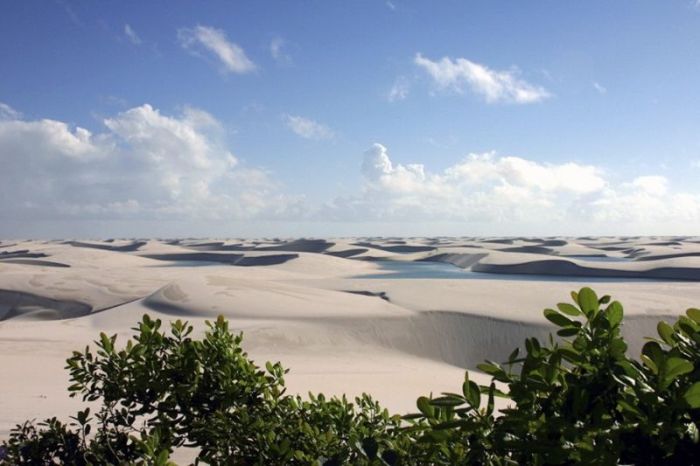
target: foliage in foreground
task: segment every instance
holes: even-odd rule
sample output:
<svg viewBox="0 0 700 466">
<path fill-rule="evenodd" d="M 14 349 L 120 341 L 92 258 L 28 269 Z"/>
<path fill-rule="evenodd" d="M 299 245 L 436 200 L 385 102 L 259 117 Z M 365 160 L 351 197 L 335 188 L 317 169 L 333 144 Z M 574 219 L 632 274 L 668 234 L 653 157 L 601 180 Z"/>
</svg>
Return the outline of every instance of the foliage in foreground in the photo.
<svg viewBox="0 0 700 466">
<path fill-rule="evenodd" d="M 466 376 L 460 393 L 446 393 L 439 397 L 422 397 L 417 400 L 418 413 L 401 417 L 391 415 L 367 395 L 355 399 L 293 396 L 285 394 L 283 367 L 278 363 L 257 367 L 241 348 L 242 335 L 233 335 L 223 317 L 212 323 L 202 340 L 191 338 L 192 327 L 180 321 L 171 324 L 170 332 L 161 331 L 161 322 L 145 316 L 124 348 L 116 349 L 116 338 L 101 334 L 96 353 L 87 348 L 68 359 L 72 395 L 100 404 L 97 412 L 79 411 L 68 426 L 53 418 L 37 425 L 29 422 L 17 426 L 0 449 L 0 464 L 34 465 L 55 464 L 93 465 L 114 464 L 169 465 L 174 448 L 194 447 L 199 464 L 254 465 L 517 465 L 603 465 L 626 464 L 647 465 L 700 464 L 699 424 L 700 420 L 700 309 L 690 309 L 672 325 L 659 322 L 659 338 L 646 342 L 639 361 L 626 356 L 627 345 L 619 332 L 623 317 L 622 305 L 606 296 L 600 298 L 588 287 L 572 294 L 573 304 L 561 303 L 543 314 L 558 327 L 558 338 L 544 343 L 534 338 L 526 339 L 523 356 L 517 348 L 504 363 L 485 362 L 478 368 L 494 378 L 490 386 L 480 386 Z M 496 414 L 493 399 L 498 396 L 510 397 L 509 407 Z"/>
</svg>

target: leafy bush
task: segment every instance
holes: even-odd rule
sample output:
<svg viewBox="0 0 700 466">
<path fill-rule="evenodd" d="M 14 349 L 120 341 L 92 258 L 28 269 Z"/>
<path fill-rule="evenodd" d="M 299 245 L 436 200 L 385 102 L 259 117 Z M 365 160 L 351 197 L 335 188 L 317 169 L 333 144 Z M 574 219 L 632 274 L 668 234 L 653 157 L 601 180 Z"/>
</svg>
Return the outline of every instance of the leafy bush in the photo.
<svg viewBox="0 0 700 466">
<path fill-rule="evenodd" d="M 558 338 L 543 343 L 534 338 L 526 339 L 523 356 L 517 348 L 504 363 L 487 362 L 477 367 L 494 378 L 488 386 L 479 386 L 466 375 L 461 392 L 418 398 L 416 415 L 392 416 L 367 394 L 350 402 L 346 399 L 310 395 L 308 399 L 285 394 L 283 367 L 278 363 L 257 367 L 241 348 L 242 335 L 233 335 L 223 317 L 210 324 L 203 340 L 191 339 L 192 327 L 180 321 L 173 322 L 169 332 L 161 331 L 161 322 L 145 316 L 124 348 L 116 349 L 116 338 L 101 334 L 94 354 L 89 347 L 68 359 L 72 395 L 100 404 L 97 412 L 80 411 L 69 426 L 51 418 L 37 426 L 30 422 L 17 426 L 0 449 L 0 464 L 36 465 L 53 464 L 121 464 L 168 465 L 175 448 L 190 447 L 197 453 L 197 463 L 241 465 L 336 465 L 347 464 L 370 465 L 603 465 L 626 464 L 647 465 L 698 464 L 700 456 L 700 310 L 691 309 L 672 326 L 662 321 L 658 326 L 659 339 L 651 339 L 644 345 L 639 362 L 626 356 L 627 345 L 619 332 L 623 319 L 623 306 L 606 295 L 600 299 L 589 287 L 572 294 L 574 304 L 561 303 L 543 313 L 558 328 Z M 495 397 L 509 397 L 510 405 L 499 413 L 494 410 Z"/>
<path fill-rule="evenodd" d="M 497 417 L 493 411 L 493 396 L 505 396 L 493 383 L 487 388 L 465 379 L 463 394 L 448 394 L 436 399 L 419 399 L 420 420 L 427 420 L 429 425 L 421 424 L 418 429 L 430 445 L 430 460 L 438 464 L 515 464 L 552 465 L 569 464 L 596 465 L 633 464 L 638 465 L 697 464 L 700 459 L 698 424 L 700 413 L 700 311 L 692 308 L 672 326 L 664 322 L 658 324 L 659 340 L 651 340 L 643 346 L 641 363 L 626 356 L 627 345 L 619 332 L 623 317 L 623 306 L 606 295 L 599 299 L 589 287 L 572 294 L 574 304 L 560 303 L 557 310 L 545 309 L 544 316 L 558 327 L 559 342 L 551 339 L 546 346 L 533 337 L 525 341 L 525 353 L 521 358 L 517 348 L 503 365 L 488 361 L 477 368 L 492 376 L 494 382 L 505 384 L 512 404 Z M 487 408 L 481 408 L 477 391 L 488 395 Z"/>
</svg>

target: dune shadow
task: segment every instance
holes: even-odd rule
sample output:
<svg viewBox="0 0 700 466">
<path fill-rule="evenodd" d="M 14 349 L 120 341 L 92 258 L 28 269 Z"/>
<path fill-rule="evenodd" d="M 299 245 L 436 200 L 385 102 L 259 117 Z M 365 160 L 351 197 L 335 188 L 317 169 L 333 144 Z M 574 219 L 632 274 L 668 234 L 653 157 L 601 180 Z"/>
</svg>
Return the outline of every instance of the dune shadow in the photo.
<svg viewBox="0 0 700 466">
<path fill-rule="evenodd" d="M 282 264 L 290 260 L 298 258 L 298 254 L 276 254 L 253 256 L 246 256 L 243 254 L 229 253 L 198 252 L 194 253 L 178 253 L 156 254 L 147 254 L 142 257 L 163 261 L 176 262 L 201 262 L 218 263 L 239 266 L 265 266 Z"/>
<path fill-rule="evenodd" d="M 18 318 L 44 320 L 57 320 L 81 317 L 90 314 L 93 308 L 88 304 L 72 300 L 61 300 L 49 298 L 30 293 L 10 290 L 0 290 L 0 321 Z"/>
<path fill-rule="evenodd" d="M 76 241 L 68 241 L 64 244 L 68 244 L 74 247 L 78 247 L 111 251 L 118 252 L 132 252 L 136 251 L 148 242 L 144 241 L 134 241 L 129 244 L 118 246 L 111 244 L 88 243 L 84 242 Z"/>
</svg>

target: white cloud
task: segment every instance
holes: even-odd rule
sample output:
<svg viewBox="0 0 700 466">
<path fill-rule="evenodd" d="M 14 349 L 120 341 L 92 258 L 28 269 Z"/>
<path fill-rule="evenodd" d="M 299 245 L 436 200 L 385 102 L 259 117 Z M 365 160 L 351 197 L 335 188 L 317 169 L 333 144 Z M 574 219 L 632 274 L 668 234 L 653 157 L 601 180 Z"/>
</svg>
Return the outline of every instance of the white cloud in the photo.
<svg viewBox="0 0 700 466">
<path fill-rule="evenodd" d="M 254 71 L 258 67 L 247 56 L 244 50 L 238 44 L 228 41 L 224 31 L 210 27 L 199 25 L 193 28 L 185 28 L 178 30 L 178 37 L 183 48 L 193 54 L 198 56 L 202 56 L 202 52 L 205 51 L 215 56 L 223 66 L 225 71 L 241 74 Z"/>
<path fill-rule="evenodd" d="M 10 107 L 0 103 L 0 209 L 4 221 L 13 222 L 21 228 L 41 221 L 110 220 L 147 224 L 141 231 L 146 232 L 161 220 L 185 222 L 184 235 L 189 227 L 238 220 L 264 221 L 309 218 L 326 222 L 339 221 L 360 226 L 370 222 L 406 222 L 405 234 L 412 232 L 410 225 L 430 225 L 432 235 L 444 233 L 437 225 L 458 225 L 452 233 L 477 234 L 663 234 L 700 232 L 700 193 L 677 191 L 670 179 L 655 173 L 624 179 L 611 178 L 602 168 L 570 161 L 548 163 L 491 152 L 468 155 L 438 172 L 421 163 L 397 163 L 383 144 L 373 144 L 364 155 L 361 166 L 362 181 L 355 194 L 314 205 L 303 198 L 286 194 L 268 171 L 242 163 L 226 145 L 224 129 L 214 116 L 200 109 L 187 107 L 177 114 L 165 114 L 147 103 L 107 117 L 99 129 L 89 129 L 50 119 L 26 120 Z M 297 127 L 305 137 L 319 137 L 318 127 L 327 128 L 303 117 L 287 116 L 287 123 L 312 122 Z"/>
<path fill-rule="evenodd" d="M 384 146 L 380 144 L 375 144 L 365 154 L 362 166 L 362 172 L 366 179 L 394 191 L 403 191 L 422 190 L 437 194 L 452 194 L 455 188 L 462 190 L 483 187 L 519 187 L 543 194 L 556 193 L 587 194 L 602 190 L 606 184 L 598 168 L 588 165 L 581 165 L 570 162 L 557 165 L 539 163 L 513 156 L 499 157 L 493 152 L 481 154 L 470 154 L 461 161 L 449 167 L 439 174 L 427 175 L 422 164 L 393 165 Z"/>
<path fill-rule="evenodd" d="M 617 190 L 610 189 L 606 190 L 597 198 L 592 200 L 581 210 L 593 223 L 599 225 L 619 225 L 621 228 L 638 225 L 642 228 L 652 228 L 666 233 L 696 231 L 700 226 L 700 195 L 696 194 L 679 192 L 675 193 L 667 190 L 659 191 L 643 184 L 635 183 L 627 183 Z"/>
<path fill-rule="evenodd" d="M 543 193 L 562 192 L 577 194 L 586 194 L 602 190 L 607 185 L 601 175 L 601 171 L 595 167 L 568 162 L 560 165 L 542 164 L 513 156 L 499 157 L 494 153 L 470 154 L 461 161 L 449 167 L 442 174 L 426 175 L 423 164 L 393 165 L 384 146 L 380 144 L 375 144 L 365 154 L 362 166 L 362 174 L 371 182 L 396 191 L 425 190 L 435 193 L 450 193 L 455 187 L 504 186 L 516 186 Z"/>
<path fill-rule="evenodd" d="M 656 175 L 639 176 L 628 182 L 614 184 L 608 181 L 603 170 L 597 167 L 570 162 L 548 164 L 511 156 L 500 156 L 494 153 L 471 154 L 440 172 L 431 172 L 422 164 L 400 164 L 392 161 L 386 147 L 375 143 L 364 155 L 361 168 L 364 182 L 361 194 L 332 200 L 321 212 L 322 216 L 339 220 L 398 222 L 451 222 L 462 225 L 472 231 L 487 231 L 493 234 L 613 234 L 623 232 L 640 234 L 666 232 L 700 230 L 700 194 L 670 192 L 667 178 Z"/>
<path fill-rule="evenodd" d="M 439 173 L 431 173 L 421 164 L 396 164 L 391 161 L 386 146 L 375 144 L 365 153 L 362 165 L 362 172 L 365 182 L 362 198 L 353 200 L 354 209 L 364 210 L 378 219 L 420 219 L 500 221 L 522 219 L 531 214 L 551 216 L 551 210 L 560 201 L 573 199 L 603 190 L 606 184 L 598 168 L 572 163 L 556 164 L 543 164 L 516 157 L 498 157 L 495 153 L 472 154 Z"/>
<path fill-rule="evenodd" d="M 597 82 L 593 82 L 592 85 L 597 92 L 602 95 L 607 93 L 607 88 L 606 88 L 599 83 Z"/>
<path fill-rule="evenodd" d="M 270 53 L 273 59 L 279 64 L 290 64 L 292 61 L 291 55 L 286 52 L 286 41 L 280 37 L 276 37 L 271 40 L 269 47 Z"/>
<path fill-rule="evenodd" d="M 169 116 L 146 104 L 104 119 L 105 130 L 96 134 L 80 127 L 73 127 L 61 121 L 8 119 L 0 121 L 0 208 L 10 218 L 109 218 L 176 219 L 183 222 L 198 219 L 229 220 L 277 216 L 287 208 L 292 209 L 296 201 L 280 193 L 277 185 L 263 169 L 243 166 L 223 142 L 223 131 L 215 118 L 202 110 L 186 107 L 180 115 Z"/>
<path fill-rule="evenodd" d="M 135 31 L 129 24 L 125 24 L 124 29 L 124 33 L 129 41 L 133 44 L 136 45 L 141 45 L 142 41 L 138 34 Z"/>
<path fill-rule="evenodd" d="M 306 139 L 320 140 L 325 139 L 330 139 L 334 137 L 334 132 L 326 126 L 313 120 L 301 116 L 287 115 L 284 117 L 287 127 L 299 136 Z"/>
<path fill-rule="evenodd" d="M 394 83 L 389 91 L 386 96 L 388 101 L 393 102 L 403 100 L 408 96 L 410 89 L 410 85 L 408 80 L 404 77 L 399 77 Z"/>
<path fill-rule="evenodd" d="M 10 106 L 0 101 L 0 120 L 6 120 L 17 119 L 21 118 L 21 114 L 15 110 Z"/>
<path fill-rule="evenodd" d="M 637 189 L 641 192 L 657 196 L 665 195 L 667 191 L 668 181 L 666 177 L 657 175 L 649 175 L 647 176 L 641 176 L 634 179 L 629 185 Z"/>
<path fill-rule="evenodd" d="M 431 60 L 419 53 L 414 58 L 414 63 L 427 72 L 440 89 L 448 89 L 460 93 L 464 92 L 465 86 L 475 93 L 481 96 L 489 103 L 494 103 L 498 102 L 524 104 L 538 102 L 550 97 L 550 93 L 542 87 L 530 84 L 518 77 L 517 71 L 497 71 L 463 58 L 452 59 L 446 56 L 438 61 Z"/>
</svg>

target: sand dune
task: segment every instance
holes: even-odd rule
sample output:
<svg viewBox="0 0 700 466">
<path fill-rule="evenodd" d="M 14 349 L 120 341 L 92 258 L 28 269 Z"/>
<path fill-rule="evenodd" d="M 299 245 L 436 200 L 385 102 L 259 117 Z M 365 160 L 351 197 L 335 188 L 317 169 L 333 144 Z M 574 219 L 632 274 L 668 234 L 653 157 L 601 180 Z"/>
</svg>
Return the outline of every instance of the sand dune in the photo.
<svg viewBox="0 0 700 466">
<path fill-rule="evenodd" d="M 700 251 L 696 252 L 681 252 L 673 254 L 663 254 L 646 256 L 642 256 L 637 258 L 638 261 L 646 261 L 668 259 L 684 257 L 696 257 L 700 256 Z"/>
<path fill-rule="evenodd" d="M 471 267 L 473 271 L 482 273 L 505 274 L 546 275 L 569 277 L 618 278 L 653 279 L 686 280 L 700 281 L 700 268 L 672 266 L 632 270 L 628 268 L 612 268 L 584 266 L 571 261 L 563 260 L 536 260 L 530 262 L 510 264 L 502 264 L 478 263 Z"/>
<path fill-rule="evenodd" d="M 274 246 L 259 247 L 258 250 L 265 251 L 280 251 L 303 252 L 313 252 L 318 253 L 326 250 L 334 245 L 334 243 L 319 239 L 301 239 L 290 241 Z"/>
<path fill-rule="evenodd" d="M 358 242 L 352 244 L 355 246 L 359 246 L 376 249 L 393 253 L 410 253 L 427 251 L 431 251 L 436 248 L 432 246 L 412 245 L 406 244 L 394 245 L 394 243 L 389 243 L 385 245 L 377 244 L 369 242 Z"/>
<path fill-rule="evenodd" d="M 366 248 L 356 248 L 352 249 L 346 249 L 338 251 L 327 251 L 326 254 L 332 255 L 338 257 L 347 258 L 359 255 L 364 253 L 369 250 Z"/>
<path fill-rule="evenodd" d="M 22 250 L 6 251 L 0 252 L 0 260 L 10 259 L 25 258 L 36 258 L 47 257 L 47 255 L 43 253 L 37 253 L 31 252 L 27 249 Z"/>
<path fill-rule="evenodd" d="M 536 245 L 530 245 L 526 246 L 522 246 L 512 247 L 500 249 L 500 251 L 505 252 L 524 253 L 528 253 L 548 255 L 553 254 L 554 250 L 550 248 L 542 246 Z"/>
<path fill-rule="evenodd" d="M 92 307 L 86 304 L 77 301 L 53 299 L 25 292 L 0 290 L 0 321 L 14 318 L 54 320 L 70 319 L 87 315 L 92 311 Z"/>
<path fill-rule="evenodd" d="M 137 250 L 147 242 L 143 241 L 139 241 L 127 242 L 126 244 L 118 245 L 112 244 L 115 240 L 111 240 L 104 243 L 76 241 L 69 241 L 65 243 L 75 247 L 90 248 L 122 252 L 132 252 Z"/>
<path fill-rule="evenodd" d="M 39 266 L 46 267 L 70 267 L 70 265 L 58 262 L 49 261 L 45 260 L 25 259 L 21 258 L 14 259 L 14 258 L 7 259 L 1 258 L 2 262 L 9 264 L 18 264 Z"/>
<path fill-rule="evenodd" d="M 298 254 L 276 254 L 252 256 L 246 256 L 242 254 L 210 253 L 203 252 L 198 253 L 183 253 L 161 254 L 145 254 L 141 257 L 163 261 L 178 261 L 211 262 L 223 263 L 231 265 L 242 266 L 274 265 L 282 263 L 297 258 Z"/>
<path fill-rule="evenodd" d="M 76 402 L 65 397 L 66 378 L 62 366 L 70 351 L 91 343 L 99 331 L 118 334 L 122 341 L 145 312 L 162 320 L 187 319 L 201 332 L 205 321 L 224 314 L 235 329 L 245 332 L 245 347 L 257 361 L 279 360 L 293 370 L 287 379 L 292 392 L 320 391 L 355 394 L 369 390 L 393 410 L 412 411 L 417 395 L 458 389 L 465 368 L 472 369 L 485 358 L 503 359 L 528 336 L 546 338 L 553 329 L 540 311 L 566 299 L 570 290 L 591 284 L 602 293 L 611 294 L 625 303 L 626 322 L 624 332 L 630 341 L 630 351 L 638 352 L 646 335 L 653 335 L 659 319 L 671 319 L 689 307 L 700 305 L 700 245 L 697 238 L 351 238 L 317 239 L 210 239 L 75 241 L 11 241 L 0 256 L 0 364 L 3 368 L 0 404 L 0 438 L 12 425 L 27 418 L 55 414 L 64 417 L 74 412 Z"/>
<path fill-rule="evenodd" d="M 253 250 L 260 251 L 310 252 L 320 253 L 334 245 L 335 244 L 321 239 L 300 239 L 290 241 L 278 241 L 271 244 L 262 244 L 259 242 L 248 243 L 242 242 L 237 242 L 233 244 L 228 244 L 224 241 L 197 243 L 177 241 L 177 243 L 173 242 L 171 244 L 181 245 L 187 248 L 202 251 L 249 251 Z"/>
</svg>

